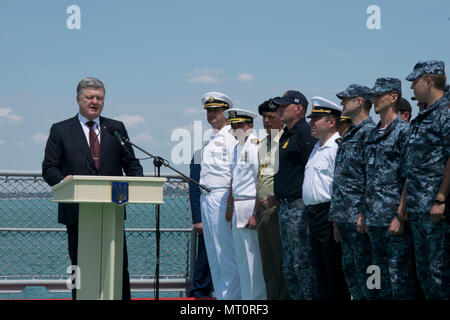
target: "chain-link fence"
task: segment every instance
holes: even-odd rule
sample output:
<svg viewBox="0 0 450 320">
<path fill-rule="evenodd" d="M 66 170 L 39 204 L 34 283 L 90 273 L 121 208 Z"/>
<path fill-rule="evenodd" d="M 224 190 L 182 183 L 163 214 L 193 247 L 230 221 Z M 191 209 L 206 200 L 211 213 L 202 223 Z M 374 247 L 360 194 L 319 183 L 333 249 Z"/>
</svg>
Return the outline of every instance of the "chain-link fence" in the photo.
<svg viewBox="0 0 450 320">
<path fill-rule="evenodd" d="M 54 280 L 66 280 L 69 275 L 65 272 L 70 264 L 67 247 L 67 236 L 65 226 L 57 223 L 57 205 L 52 199 L 51 189 L 44 181 L 39 173 L 13 172 L 0 172 L 0 291 L 6 291 L 20 283 L 42 283 L 51 289 Z M 160 225 L 161 229 L 160 248 L 160 283 L 161 289 L 184 291 L 190 282 L 195 256 L 195 236 L 192 230 L 187 184 L 177 176 L 165 176 L 168 180 L 164 186 L 164 205 L 161 205 Z M 129 260 L 129 270 L 132 286 L 141 290 L 151 290 L 153 285 L 156 255 L 155 205 L 141 204 L 128 204 L 127 209 L 127 219 L 125 223 Z"/>
</svg>

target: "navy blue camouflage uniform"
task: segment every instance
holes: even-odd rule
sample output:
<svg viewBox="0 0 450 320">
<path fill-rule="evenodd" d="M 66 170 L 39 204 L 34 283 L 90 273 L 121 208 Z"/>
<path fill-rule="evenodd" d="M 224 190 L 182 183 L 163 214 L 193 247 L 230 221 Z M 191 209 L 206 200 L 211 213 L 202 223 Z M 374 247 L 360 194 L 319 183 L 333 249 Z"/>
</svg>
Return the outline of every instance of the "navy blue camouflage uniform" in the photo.
<svg viewBox="0 0 450 320">
<path fill-rule="evenodd" d="M 367 274 L 367 268 L 371 263 L 371 252 L 368 234 L 357 233 L 357 218 L 362 210 L 365 191 L 364 189 L 365 183 L 364 146 L 367 135 L 376 125 L 370 117 L 350 129 L 343 135 L 336 157 L 336 162 L 333 183 L 333 190 L 328 220 L 336 222 L 342 241 L 342 266 L 348 288 L 354 300 L 371 299 L 372 294 L 366 286 Z M 337 94 L 338 98 L 353 97 L 361 96 L 367 99 L 371 99 L 371 89 L 357 85 L 351 85 L 344 91 Z"/>
<path fill-rule="evenodd" d="M 404 179 L 401 175 L 402 166 L 401 157 L 401 152 L 406 141 L 409 125 L 399 116 L 384 129 L 380 129 L 381 122 L 370 132 L 366 141 L 365 161 L 366 169 L 366 196 L 364 206 L 364 215 L 365 223 L 368 227 L 372 254 L 372 264 L 378 266 L 381 272 L 381 288 L 375 291 L 375 299 L 415 299 L 413 248 L 412 236 L 409 223 L 405 221 L 403 235 L 390 235 L 388 230 L 391 223 L 397 215 L 404 183 Z M 374 95 L 382 95 L 394 91 L 401 95 L 401 80 L 394 78 L 378 78 L 372 90 Z"/>
<path fill-rule="evenodd" d="M 406 211 L 411 222 L 415 251 L 417 274 L 426 299 L 450 299 L 450 221 L 447 207 L 445 220 L 434 224 L 430 219 L 430 212 L 442 182 L 447 162 L 450 155 L 450 115 L 449 108 L 450 102 L 447 96 L 444 95 L 431 105 L 423 109 L 411 123 L 405 148 L 402 154 L 406 165 L 402 175 L 406 178 Z M 444 74 L 444 63 L 439 61 L 427 61 L 416 64 L 413 73 L 406 78 L 409 81 L 413 81 L 423 74 L 433 73 L 438 74 Z M 447 194 L 447 205 L 449 203 Z"/>
<path fill-rule="evenodd" d="M 278 156 L 279 165 L 274 177 L 274 195 L 280 203 L 279 217 L 280 239 L 281 239 L 283 272 L 287 289 L 292 300 L 314 300 L 318 298 L 318 287 L 315 268 L 312 256 L 312 250 L 309 238 L 307 234 L 307 216 L 302 198 L 302 188 L 305 167 L 309 156 L 317 140 L 311 136 L 311 130 L 305 118 L 301 118 L 291 128 L 285 127 L 279 141 Z M 304 96 L 299 91 L 289 90 L 280 98 L 272 100 L 278 105 L 301 104 L 306 109 L 308 102 Z"/>
</svg>

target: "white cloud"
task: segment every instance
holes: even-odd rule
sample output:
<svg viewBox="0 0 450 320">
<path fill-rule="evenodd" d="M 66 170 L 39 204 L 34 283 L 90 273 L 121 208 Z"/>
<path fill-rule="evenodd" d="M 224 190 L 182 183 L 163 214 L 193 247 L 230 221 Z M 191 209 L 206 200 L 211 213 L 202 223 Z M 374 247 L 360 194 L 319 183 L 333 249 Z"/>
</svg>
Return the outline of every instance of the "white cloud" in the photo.
<svg viewBox="0 0 450 320">
<path fill-rule="evenodd" d="M 35 143 L 41 144 L 45 144 L 48 138 L 49 137 L 45 134 L 39 133 L 35 133 L 37 134 L 34 134 L 32 138 Z"/>
<path fill-rule="evenodd" d="M 186 73 L 187 81 L 189 83 L 216 83 L 221 81 L 221 77 L 224 73 L 225 72 L 221 69 L 196 69 L 192 72 Z"/>
<path fill-rule="evenodd" d="M 254 80 L 254 76 L 252 74 L 248 73 L 242 73 L 237 75 L 237 79 L 242 82 L 250 82 Z"/>
<path fill-rule="evenodd" d="M 172 129 L 172 135 L 175 130 L 186 130 L 190 132 L 191 133 L 193 133 L 194 132 L 195 122 L 193 123 L 181 126 L 179 126 L 175 128 Z"/>
<path fill-rule="evenodd" d="M 137 144 L 142 143 L 140 144 L 150 143 L 154 143 L 155 141 L 155 139 L 147 133 L 145 132 L 143 133 L 138 134 L 133 137 L 132 137 L 131 141 Z"/>
<path fill-rule="evenodd" d="M 189 107 L 191 108 L 187 108 L 184 112 L 185 115 L 198 115 L 204 113 L 201 111 L 203 111 L 202 107 L 195 108 L 193 107 Z"/>
<path fill-rule="evenodd" d="M 120 121 L 122 121 L 125 125 L 127 127 L 134 127 L 139 123 L 144 122 L 144 117 L 137 115 L 139 116 L 135 116 L 123 114 L 113 118 Z"/>
<path fill-rule="evenodd" d="M 8 108 L 0 108 L 0 123 L 4 122 L 11 123 L 17 123 L 22 121 L 23 119 L 22 117 L 14 114 L 12 114 L 12 109 Z"/>
</svg>

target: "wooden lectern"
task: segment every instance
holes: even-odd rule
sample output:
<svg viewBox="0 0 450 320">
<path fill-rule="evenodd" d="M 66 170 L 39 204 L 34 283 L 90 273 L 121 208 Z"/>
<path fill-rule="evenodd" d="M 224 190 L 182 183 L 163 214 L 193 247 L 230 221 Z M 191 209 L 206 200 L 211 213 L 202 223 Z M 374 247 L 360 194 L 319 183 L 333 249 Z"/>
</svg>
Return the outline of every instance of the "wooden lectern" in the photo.
<svg viewBox="0 0 450 320">
<path fill-rule="evenodd" d="M 120 204 L 131 203 L 163 204 L 163 184 L 168 179 L 152 177 L 104 176 L 90 176 L 74 175 L 73 177 L 52 187 L 54 194 L 54 201 L 62 203 L 79 203 L 79 227 L 78 250 L 78 260 L 80 287 L 77 291 L 77 300 L 120 300 L 122 296 L 123 254 L 124 220 L 124 206 Z M 128 191 L 126 196 L 120 191 Z M 113 197 L 117 203 L 113 203 Z"/>
</svg>

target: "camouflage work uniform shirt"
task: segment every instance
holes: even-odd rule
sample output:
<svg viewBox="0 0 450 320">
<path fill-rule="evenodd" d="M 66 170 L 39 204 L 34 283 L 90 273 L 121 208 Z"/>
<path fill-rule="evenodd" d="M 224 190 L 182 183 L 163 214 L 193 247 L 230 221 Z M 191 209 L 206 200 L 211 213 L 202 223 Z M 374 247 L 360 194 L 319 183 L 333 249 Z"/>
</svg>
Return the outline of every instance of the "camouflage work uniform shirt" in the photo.
<svg viewBox="0 0 450 320">
<path fill-rule="evenodd" d="M 369 226 L 377 227 L 388 226 L 397 214 L 398 205 L 399 206 L 404 183 L 404 179 L 401 174 L 402 169 L 401 152 L 406 142 L 409 125 L 399 116 L 384 129 L 380 129 L 381 122 L 369 134 L 366 143 L 365 157 L 366 173 L 366 197 L 364 205 L 364 211 L 365 223 Z"/>
<path fill-rule="evenodd" d="M 365 175 L 365 166 L 364 161 L 365 143 L 368 133 L 376 126 L 371 116 L 356 126 L 349 129 L 344 135 L 337 152 L 336 159 L 335 172 L 333 182 L 333 189 L 329 214 L 329 220 L 337 222 L 356 223 L 363 204 L 364 197 Z"/>
<path fill-rule="evenodd" d="M 446 163 L 450 155 L 449 147 L 450 143 L 450 124 L 449 101 L 445 95 L 430 106 L 420 111 L 416 118 L 412 120 L 408 134 L 407 141 L 405 148 L 402 154 L 404 165 L 403 175 L 406 179 L 406 210 L 412 220 L 429 219 L 429 215 L 437 193 L 439 189 L 443 179 Z"/>
</svg>

